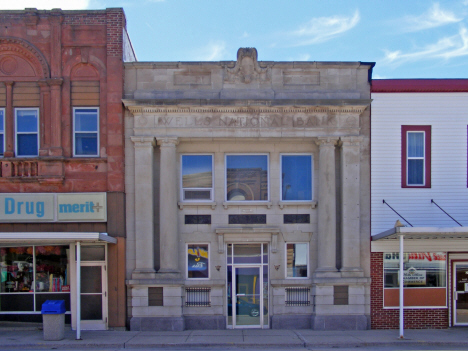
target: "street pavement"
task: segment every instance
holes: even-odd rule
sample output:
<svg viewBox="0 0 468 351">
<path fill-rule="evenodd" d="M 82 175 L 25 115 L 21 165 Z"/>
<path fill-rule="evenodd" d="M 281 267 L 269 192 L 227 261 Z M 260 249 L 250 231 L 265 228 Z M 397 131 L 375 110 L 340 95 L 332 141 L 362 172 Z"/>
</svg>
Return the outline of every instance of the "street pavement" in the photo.
<svg viewBox="0 0 468 351">
<path fill-rule="evenodd" d="M 24 327 L 4 326 L 0 325 L 0 350 L 27 349 L 133 349 L 171 348 L 175 349 L 206 348 L 232 349 L 239 348 L 291 349 L 312 348 L 383 348 L 389 346 L 401 348 L 430 347 L 439 346 L 445 348 L 456 348 L 462 350 L 468 350 L 468 328 L 453 328 L 442 330 L 405 330 L 405 339 L 399 339 L 399 330 L 329 331 L 301 330 L 275 330 L 247 329 L 225 330 L 188 330 L 179 332 L 167 331 L 138 332 L 134 331 L 81 331 L 82 340 L 76 340 L 76 332 L 66 327 L 64 339 L 59 341 L 43 341 L 43 331 L 36 326 Z"/>
</svg>

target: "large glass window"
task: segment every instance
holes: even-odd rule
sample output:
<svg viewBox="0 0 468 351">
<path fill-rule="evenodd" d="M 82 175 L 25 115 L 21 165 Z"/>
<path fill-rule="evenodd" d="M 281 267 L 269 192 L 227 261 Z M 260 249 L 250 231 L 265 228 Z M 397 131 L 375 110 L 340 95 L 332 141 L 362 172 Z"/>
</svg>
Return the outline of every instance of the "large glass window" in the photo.
<svg viewBox="0 0 468 351">
<path fill-rule="evenodd" d="M 0 248 L 0 270 L 1 274 L 0 295 L 0 313 L 4 312 L 27 311 L 40 313 L 43 301 L 59 299 L 65 300 L 66 309 L 70 312 L 70 296 L 69 273 L 68 247 L 62 246 L 31 246 L 29 247 L 4 247 Z"/>
<path fill-rule="evenodd" d="M 268 171 L 268 155 L 226 155 L 226 201 L 269 201 Z"/>
<path fill-rule="evenodd" d="M 209 244 L 187 244 L 187 278 L 209 279 Z"/>
<path fill-rule="evenodd" d="M 0 109 L 0 156 L 1 158 L 4 154 L 5 144 L 5 111 L 4 109 Z"/>
<path fill-rule="evenodd" d="M 402 126 L 402 187 L 431 187 L 431 164 L 430 160 L 431 152 L 431 126 Z"/>
<path fill-rule="evenodd" d="M 404 253 L 404 286 L 417 288 L 424 287 L 446 287 L 446 254 L 442 252 L 424 253 Z M 399 253 L 394 252 L 392 253 L 384 253 L 384 284 L 385 288 L 395 288 L 399 287 Z"/>
<path fill-rule="evenodd" d="M 281 155 L 281 197 L 282 201 L 312 201 L 312 155 Z"/>
<path fill-rule="evenodd" d="M 181 155 L 182 175 L 182 201 L 209 201 L 213 200 L 213 155 Z"/>
<path fill-rule="evenodd" d="M 98 138 L 99 130 L 99 108 L 74 108 L 74 156 L 99 156 L 99 136 Z"/>
<path fill-rule="evenodd" d="M 288 278 L 308 278 L 308 243 L 286 243 L 286 269 Z"/>
<path fill-rule="evenodd" d="M 15 110 L 15 115 L 16 151 L 16 156 L 23 157 L 27 157 L 38 156 L 39 144 L 39 110 L 35 108 L 19 108 Z"/>
</svg>

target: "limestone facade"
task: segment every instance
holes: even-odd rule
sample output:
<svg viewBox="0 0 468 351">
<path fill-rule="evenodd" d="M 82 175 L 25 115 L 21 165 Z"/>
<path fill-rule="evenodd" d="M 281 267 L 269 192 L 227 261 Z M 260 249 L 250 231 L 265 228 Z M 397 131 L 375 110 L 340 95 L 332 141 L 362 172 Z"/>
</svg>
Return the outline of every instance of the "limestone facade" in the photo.
<svg viewBox="0 0 468 351">
<path fill-rule="evenodd" d="M 255 48 L 240 48 L 236 61 L 214 62 L 134 62 L 125 64 L 125 166 L 127 254 L 127 299 L 129 325 L 132 330 L 146 330 L 255 327 L 264 328 L 366 329 L 370 326 L 369 202 L 370 176 L 369 170 L 370 84 L 373 63 L 353 62 L 280 62 L 258 61 Z M 285 173 L 294 175 L 294 168 L 286 169 L 286 156 L 303 156 L 311 162 L 311 174 L 285 186 Z M 186 165 L 182 163 L 183 156 L 207 155 L 212 164 L 208 171 L 186 176 Z M 194 251 L 207 266 L 204 277 L 194 274 L 190 256 Z M 310 197 L 286 197 L 295 187 L 311 188 Z M 193 184 L 199 176 L 201 188 L 187 194 L 183 184 Z M 235 162 L 247 163 L 248 156 L 253 156 L 251 166 L 235 166 Z M 302 273 L 290 273 L 302 268 Z"/>
</svg>

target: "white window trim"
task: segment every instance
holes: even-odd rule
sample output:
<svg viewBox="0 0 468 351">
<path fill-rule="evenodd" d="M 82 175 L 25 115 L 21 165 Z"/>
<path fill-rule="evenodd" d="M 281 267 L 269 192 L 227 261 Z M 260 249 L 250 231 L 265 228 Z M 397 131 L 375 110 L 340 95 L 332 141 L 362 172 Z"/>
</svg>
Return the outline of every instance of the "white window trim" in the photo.
<svg viewBox="0 0 468 351">
<path fill-rule="evenodd" d="M 406 134 L 406 184 L 409 186 L 425 186 L 426 184 L 426 132 L 422 130 L 420 131 L 407 131 Z M 422 133 L 423 135 L 423 152 L 424 156 L 422 157 L 410 157 L 409 154 L 409 134 L 412 133 Z M 409 181 L 409 161 L 412 160 L 423 160 L 423 180 L 422 184 L 410 184 Z"/>
<path fill-rule="evenodd" d="M 3 115 L 3 126 L 2 124 L 3 131 L 1 132 L 0 133 L 1 134 L 3 135 L 3 150 L 5 153 L 6 142 L 5 127 L 6 119 L 5 112 L 5 108 L 0 108 L 0 113 L 4 114 Z M 5 155 L 0 155 L 0 158 L 3 158 L 4 156 Z"/>
<path fill-rule="evenodd" d="M 99 157 L 100 155 L 100 108 L 98 107 L 73 107 L 73 157 L 85 157 L 83 158 L 92 157 Z M 97 154 L 95 155 L 77 155 L 76 152 L 76 134 L 85 133 L 95 133 L 93 132 L 76 132 L 75 127 L 76 126 L 75 119 L 75 110 L 78 110 L 76 109 L 85 110 L 97 110 L 97 132 L 96 130 L 97 136 Z"/>
<path fill-rule="evenodd" d="M 312 203 L 314 200 L 314 191 L 313 187 L 314 179 L 314 158 L 312 153 L 280 153 L 280 190 L 279 188 L 280 196 L 280 202 L 289 203 Z M 282 181 L 283 183 L 282 174 L 282 162 L 283 156 L 310 156 L 311 158 L 311 200 L 284 200 L 283 198 L 283 194 L 282 190 L 283 186 Z"/>
<path fill-rule="evenodd" d="M 266 203 L 270 203 L 270 170 L 269 153 L 225 153 L 224 172 L 224 199 L 227 204 L 238 204 L 242 205 L 243 204 Z M 257 200 L 231 201 L 227 200 L 227 157 L 230 156 L 263 156 L 267 156 L 267 180 L 268 186 L 267 188 L 268 196 L 267 200 Z"/>
<path fill-rule="evenodd" d="M 204 281 L 212 279 L 211 278 L 211 258 L 210 243 L 206 242 L 196 242 L 192 243 L 186 243 L 185 256 L 185 263 L 186 268 L 185 269 L 186 275 L 186 279 L 191 280 L 189 281 L 196 280 L 200 280 Z M 207 245 L 208 247 L 207 251 L 208 253 L 208 277 L 206 278 L 189 278 L 188 273 L 188 246 L 190 245 Z"/>
<path fill-rule="evenodd" d="M 14 138 L 15 146 L 15 156 L 18 157 L 38 157 L 39 155 L 40 143 L 40 128 L 39 130 L 40 123 L 40 119 L 39 108 L 15 108 L 15 119 L 14 124 L 15 134 Z M 37 132 L 34 133 L 30 132 L 22 132 L 18 133 L 17 130 L 17 112 L 20 111 L 25 111 L 27 110 L 32 111 L 36 111 L 37 113 Z M 36 155 L 18 155 L 18 137 L 17 139 L 18 134 L 20 135 L 33 134 L 37 134 L 37 149 L 38 151 Z"/>
<path fill-rule="evenodd" d="M 290 242 L 285 242 L 284 260 L 284 264 L 285 278 L 288 279 L 295 279 L 302 280 L 309 279 L 310 275 L 310 271 L 309 252 L 310 248 L 309 246 L 309 242 L 299 242 L 294 241 Z M 307 276 L 305 277 L 288 277 L 287 266 L 287 245 L 289 244 L 306 244 L 307 246 L 306 254 L 307 254 L 306 260 L 307 264 Z"/>
<path fill-rule="evenodd" d="M 179 185 L 180 191 L 180 201 L 183 203 L 191 203 L 195 202 L 210 203 L 214 201 L 214 188 L 215 190 L 214 183 L 215 180 L 214 175 L 214 154 L 210 153 L 194 153 L 192 154 L 188 153 L 184 153 L 180 155 L 180 187 Z M 183 156 L 211 156 L 212 187 L 210 188 L 183 188 L 183 165 L 182 160 Z M 184 189 L 197 190 L 206 190 L 210 189 L 210 200 L 197 199 L 189 200 L 184 199 Z"/>
</svg>

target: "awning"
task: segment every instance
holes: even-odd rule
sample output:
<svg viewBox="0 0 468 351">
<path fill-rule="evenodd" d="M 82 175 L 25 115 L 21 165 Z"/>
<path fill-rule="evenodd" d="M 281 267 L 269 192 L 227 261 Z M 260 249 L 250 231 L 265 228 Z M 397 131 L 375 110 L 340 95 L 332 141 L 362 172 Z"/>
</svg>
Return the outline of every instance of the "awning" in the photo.
<svg viewBox="0 0 468 351">
<path fill-rule="evenodd" d="M 43 245 L 45 244 L 50 245 L 61 245 L 79 242 L 87 242 L 92 243 L 96 242 L 111 243 L 115 244 L 117 242 L 116 238 L 107 235 L 107 233 L 89 232 L 7 232 L 3 233 L 0 233 L 0 245 L 11 245 L 15 244 Z"/>
<path fill-rule="evenodd" d="M 391 229 L 372 236 L 372 241 L 383 240 L 393 240 L 397 241 L 400 235 L 404 235 L 405 240 L 437 239 L 468 239 L 468 227 L 396 227 Z"/>
</svg>

